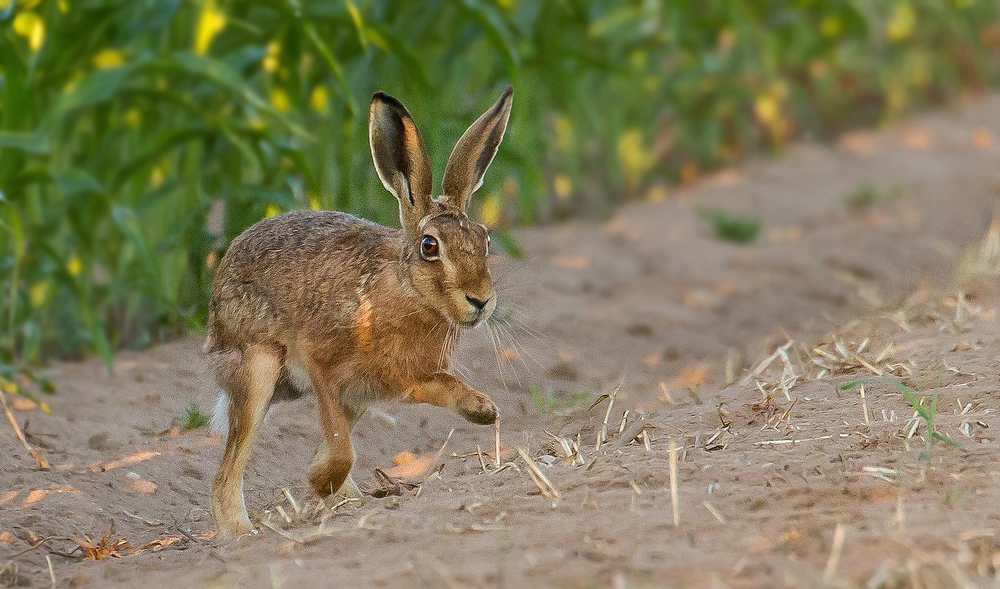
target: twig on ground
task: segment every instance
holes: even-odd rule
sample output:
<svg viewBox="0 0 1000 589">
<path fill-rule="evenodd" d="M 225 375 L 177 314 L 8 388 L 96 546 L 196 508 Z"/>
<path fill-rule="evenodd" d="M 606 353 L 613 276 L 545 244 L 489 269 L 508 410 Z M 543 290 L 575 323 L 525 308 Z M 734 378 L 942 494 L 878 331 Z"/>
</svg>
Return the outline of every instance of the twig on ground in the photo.
<svg viewBox="0 0 1000 589">
<path fill-rule="evenodd" d="M 45 456 L 38 450 L 34 448 L 28 443 L 8 405 L 4 393 L 0 389 L 0 400 L 6 415 L 14 430 L 15 435 L 21 443 L 26 451 L 31 455 L 42 470 L 50 471 L 50 466 Z"/>
<path fill-rule="evenodd" d="M 678 498 L 678 485 L 677 444 L 672 438 L 668 445 L 670 470 L 670 486 L 674 526 L 679 527 L 680 520 Z"/>
<path fill-rule="evenodd" d="M 523 449 L 519 447 L 517 451 L 522 459 L 526 464 L 528 471 L 530 477 L 543 496 L 551 500 L 556 505 L 561 499 L 561 494 Z"/>
</svg>

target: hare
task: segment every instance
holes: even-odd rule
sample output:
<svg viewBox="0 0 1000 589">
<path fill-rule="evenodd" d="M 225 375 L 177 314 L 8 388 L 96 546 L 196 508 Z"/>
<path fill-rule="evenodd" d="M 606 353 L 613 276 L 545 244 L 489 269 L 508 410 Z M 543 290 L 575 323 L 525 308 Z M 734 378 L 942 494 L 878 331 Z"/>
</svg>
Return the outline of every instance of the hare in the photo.
<svg viewBox="0 0 1000 589">
<path fill-rule="evenodd" d="M 370 104 L 369 140 L 376 171 L 384 187 L 398 199 L 401 229 L 390 228 L 338 211 L 293 211 L 257 222 L 234 240 L 218 266 L 211 295 L 205 349 L 223 394 L 221 408 L 228 413 L 228 432 L 222 464 L 213 482 L 211 508 L 222 540 L 253 531 L 243 498 L 243 472 L 256 434 L 272 402 L 316 392 L 320 419 L 324 439 L 313 457 L 308 477 L 311 488 L 323 498 L 337 491 L 348 478 L 354 458 L 350 431 L 369 404 L 393 400 L 430 404 L 454 410 L 474 424 L 494 424 L 499 408 L 486 396 L 447 372 L 460 328 L 472 328 L 489 319 L 498 300 L 487 265 L 489 238 L 486 226 L 469 220 L 466 210 L 503 138 L 511 109 L 513 88 L 508 87 L 496 103 L 466 130 L 450 155 L 443 178 L 443 196 L 433 199 L 431 166 L 421 137 L 408 111 L 398 100 L 378 91 Z"/>
</svg>

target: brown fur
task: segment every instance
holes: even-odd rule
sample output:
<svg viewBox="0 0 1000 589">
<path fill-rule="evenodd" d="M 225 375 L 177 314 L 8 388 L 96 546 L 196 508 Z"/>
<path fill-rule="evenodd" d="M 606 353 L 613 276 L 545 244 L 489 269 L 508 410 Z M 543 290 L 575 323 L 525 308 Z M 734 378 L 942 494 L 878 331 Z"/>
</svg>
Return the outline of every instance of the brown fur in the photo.
<svg viewBox="0 0 1000 589">
<path fill-rule="evenodd" d="M 379 92 L 372 98 L 370 137 L 377 172 L 388 190 L 399 200 L 402 229 L 392 229 L 340 212 L 292 212 L 258 222 L 235 240 L 219 264 L 210 303 L 206 349 L 217 380 L 229 397 L 229 429 L 223 461 L 213 484 L 212 509 L 221 538 L 230 538 L 252 530 L 242 493 L 243 470 L 258 428 L 270 403 L 303 395 L 309 387 L 317 393 L 324 440 L 315 454 L 308 478 L 313 489 L 323 497 L 337 491 L 348 477 L 354 458 L 350 435 L 354 424 L 370 403 L 391 400 L 428 403 L 454 410 L 475 423 L 493 424 L 499 411 L 490 399 L 446 372 L 459 327 L 472 327 L 490 317 L 497 299 L 487 264 L 487 228 L 468 219 L 464 210 L 498 148 L 510 111 L 511 89 L 467 130 L 449 159 L 444 185 L 452 191 L 435 201 L 431 197 L 430 166 L 417 128 L 401 103 Z M 437 239 L 439 256 L 425 259 L 420 250 L 424 238 Z"/>
</svg>

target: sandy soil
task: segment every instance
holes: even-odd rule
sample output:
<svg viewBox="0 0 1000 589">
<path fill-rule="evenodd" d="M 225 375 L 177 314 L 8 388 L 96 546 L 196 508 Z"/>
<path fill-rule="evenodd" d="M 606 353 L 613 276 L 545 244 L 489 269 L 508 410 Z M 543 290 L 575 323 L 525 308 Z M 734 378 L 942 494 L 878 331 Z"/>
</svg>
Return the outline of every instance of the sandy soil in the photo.
<svg viewBox="0 0 1000 589">
<path fill-rule="evenodd" d="M 469 333 L 460 347 L 459 372 L 496 399 L 503 410 L 501 468 L 495 468 L 493 432 L 432 408 L 393 407 L 364 419 L 356 433 L 359 461 L 353 473 L 366 495 L 320 502 L 309 493 L 304 474 L 319 435 L 313 399 L 280 405 L 262 433 L 245 481 L 249 507 L 262 532 L 226 545 L 214 542 L 208 513 L 210 484 L 221 455 L 222 439 L 205 428 L 182 432 L 176 421 L 192 401 L 208 410 L 215 398 L 194 338 L 117 358 L 113 376 L 96 360 L 52 366 L 51 416 L 8 394 L 14 417 L 53 466 L 41 471 L 3 423 L 0 434 L 0 586 L 30 587 L 56 585 L 77 587 L 542 586 L 576 587 L 713 586 L 993 586 L 1000 577 L 1000 450 L 996 441 L 1000 352 L 993 271 L 1000 265 L 987 246 L 977 261 L 963 255 L 986 237 L 1000 188 L 1000 98 L 993 97 L 872 132 L 851 133 L 833 146 L 799 145 L 779 159 L 724 171 L 664 200 L 627 206 L 605 223 L 575 223 L 519 231 L 526 259 L 495 258 L 495 275 L 503 276 L 506 328 L 497 351 L 487 333 Z M 697 213 L 707 207 L 761 216 L 765 235 L 753 246 L 718 241 Z M 938 435 L 894 385 L 879 381 L 842 391 L 838 385 L 877 374 L 904 383 Z M 426 459 L 428 471 L 415 468 L 391 470 L 401 451 Z M 519 447 L 553 487 L 535 485 Z M 976 271 L 961 286 L 954 280 L 960 269 Z M 676 446 L 676 476 L 671 477 L 671 445 Z M 605 397 L 621 385 L 611 410 Z M 410 476 L 376 477 L 374 469 Z M 676 480 L 676 523 L 671 479 Z M 1000 247 L 1000 235 L 983 243 Z"/>
</svg>

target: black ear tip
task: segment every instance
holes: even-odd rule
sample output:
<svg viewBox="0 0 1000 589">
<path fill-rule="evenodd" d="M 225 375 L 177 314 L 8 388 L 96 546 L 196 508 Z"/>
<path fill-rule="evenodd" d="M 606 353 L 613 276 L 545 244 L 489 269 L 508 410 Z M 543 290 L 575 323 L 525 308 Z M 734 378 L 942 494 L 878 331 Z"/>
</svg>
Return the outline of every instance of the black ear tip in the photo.
<svg viewBox="0 0 1000 589">
<path fill-rule="evenodd" d="M 378 103 L 389 107 L 390 111 L 394 112 L 398 116 L 404 118 L 412 118 L 409 112 L 403 104 L 397 99 L 381 91 L 379 91 L 373 94 L 371 104 L 373 109 Z"/>
<path fill-rule="evenodd" d="M 512 85 L 508 85 L 502 95 L 502 98 L 508 98 L 512 95 L 514 90 Z"/>
</svg>

